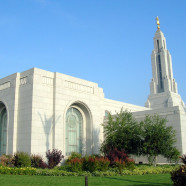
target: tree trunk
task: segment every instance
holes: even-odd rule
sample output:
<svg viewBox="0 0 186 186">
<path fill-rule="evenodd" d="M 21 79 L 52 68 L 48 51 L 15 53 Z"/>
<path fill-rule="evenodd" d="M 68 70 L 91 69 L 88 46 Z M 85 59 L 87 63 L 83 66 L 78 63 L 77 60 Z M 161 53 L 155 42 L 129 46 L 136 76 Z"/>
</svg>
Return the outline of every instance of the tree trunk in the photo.
<svg viewBox="0 0 186 186">
<path fill-rule="evenodd" d="M 157 156 L 155 156 L 154 159 L 154 165 L 156 168 L 157 162 Z"/>
</svg>

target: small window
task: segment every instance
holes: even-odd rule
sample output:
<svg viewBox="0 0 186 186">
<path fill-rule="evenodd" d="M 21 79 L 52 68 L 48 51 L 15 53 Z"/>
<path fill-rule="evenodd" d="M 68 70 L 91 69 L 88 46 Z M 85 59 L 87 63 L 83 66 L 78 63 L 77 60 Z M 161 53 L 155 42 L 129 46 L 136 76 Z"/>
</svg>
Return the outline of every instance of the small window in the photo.
<svg viewBox="0 0 186 186">
<path fill-rule="evenodd" d="M 105 113 L 105 117 L 108 117 L 109 113 L 110 112 L 106 110 Z"/>
</svg>

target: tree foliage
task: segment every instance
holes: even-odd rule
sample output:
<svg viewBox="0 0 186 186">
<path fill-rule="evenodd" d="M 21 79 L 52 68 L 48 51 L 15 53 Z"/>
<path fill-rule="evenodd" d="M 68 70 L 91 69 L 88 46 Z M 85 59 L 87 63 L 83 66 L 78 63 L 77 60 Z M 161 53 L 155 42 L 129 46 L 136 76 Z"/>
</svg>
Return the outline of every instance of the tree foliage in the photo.
<svg viewBox="0 0 186 186">
<path fill-rule="evenodd" d="M 167 119 L 163 118 L 158 115 L 153 115 L 155 116 L 146 116 L 144 120 L 141 122 L 142 130 L 142 153 L 143 155 L 147 155 L 149 162 L 153 163 L 154 162 L 156 166 L 156 159 L 158 155 L 161 155 L 167 158 L 171 159 L 176 158 L 176 155 L 180 155 L 179 154 L 178 150 L 174 147 L 176 140 L 175 130 L 170 126 L 166 126 Z"/>
<path fill-rule="evenodd" d="M 167 119 L 163 118 L 158 115 L 150 116 L 146 116 L 143 121 L 137 122 L 131 113 L 127 111 L 123 111 L 121 108 L 121 111 L 115 115 L 112 115 L 109 113 L 107 121 L 103 124 L 105 138 L 103 144 L 102 142 L 101 150 L 105 155 L 111 149 L 117 148 L 120 151 L 124 149 L 127 154 L 142 155 L 147 156 L 150 163 L 156 163 L 157 156 L 162 155 L 170 161 L 176 161 L 179 157 L 179 151 L 175 147 L 176 138 L 175 131 L 171 126 L 166 126 Z"/>
<path fill-rule="evenodd" d="M 104 153 L 108 152 L 111 148 L 116 148 L 120 151 L 124 149 L 127 154 L 137 154 L 139 151 L 140 144 L 141 138 L 141 127 L 130 112 L 121 110 L 120 112 L 113 116 L 109 113 L 108 117 L 108 121 L 102 125 L 104 129 L 105 140 L 104 141 L 100 150 Z"/>
</svg>

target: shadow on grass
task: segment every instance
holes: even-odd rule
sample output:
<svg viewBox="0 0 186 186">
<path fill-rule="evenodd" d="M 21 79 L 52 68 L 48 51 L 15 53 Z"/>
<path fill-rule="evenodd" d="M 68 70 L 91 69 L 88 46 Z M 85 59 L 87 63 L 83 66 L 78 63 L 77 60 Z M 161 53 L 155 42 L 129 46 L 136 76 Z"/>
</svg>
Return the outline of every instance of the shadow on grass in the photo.
<svg viewBox="0 0 186 186">
<path fill-rule="evenodd" d="M 135 184 L 135 183 L 140 186 L 148 185 L 151 186 L 159 186 L 157 185 L 161 186 L 159 185 L 164 186 L 169 186 L 173 184 L 164 183 L 163 182 L 161 183 L 154 183 L 154 181 L 150 182 L 147 180 L 148 181 L 144 181 L 136 180 L 137 181 L 133 180 L 124 178 L 120 178 L 116 177 L 118 178 L 109 177 L 105 177 L 105 179 L 117 180 L 125 182 L 130 182 Z"/>
</svg>

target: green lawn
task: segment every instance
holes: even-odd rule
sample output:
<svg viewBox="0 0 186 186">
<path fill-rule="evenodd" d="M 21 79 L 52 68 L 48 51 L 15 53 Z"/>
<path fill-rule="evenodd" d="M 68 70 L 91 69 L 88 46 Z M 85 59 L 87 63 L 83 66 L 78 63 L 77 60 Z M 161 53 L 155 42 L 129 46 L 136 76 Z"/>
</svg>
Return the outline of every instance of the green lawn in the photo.
<svg viewBox="0 0 186 186">
<path fill-rule="evenodd" d="M 107 177 L 88 177 L 88 185 L 91 186 L 120 186 L 135 185 L 139 185 L 144 186 L 142 185 L 155 186 L 165 186 L 172 185 L 172 182 L 170 178 L 170 174 L 161 174 L 157 175 L 137 175 L 127 176 Z M 0 175 L 0 185 L 3 186 L 12 186 L 16 185 L 23 186 L 28 186 L 32 185 L 33 186 L 40 185 L 47 186 L 47 185 L 51 186 L 55 185 L 66 186 L 84 186 L 85 180 L 85 178 L 80 176 L 76 177 L 69 176 L 68 178 L 67 176 L 61 177 L 41 176 L 35 176 L 15 175 Z"/>
</svg>

